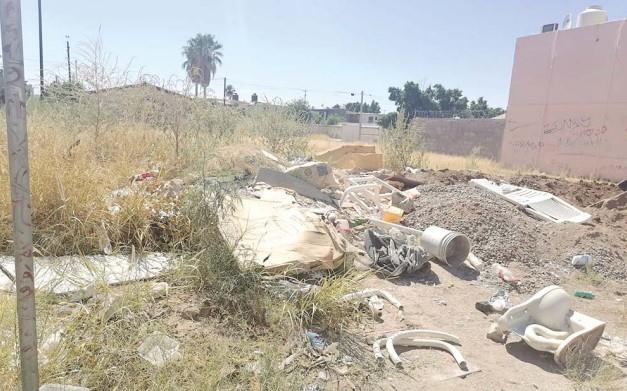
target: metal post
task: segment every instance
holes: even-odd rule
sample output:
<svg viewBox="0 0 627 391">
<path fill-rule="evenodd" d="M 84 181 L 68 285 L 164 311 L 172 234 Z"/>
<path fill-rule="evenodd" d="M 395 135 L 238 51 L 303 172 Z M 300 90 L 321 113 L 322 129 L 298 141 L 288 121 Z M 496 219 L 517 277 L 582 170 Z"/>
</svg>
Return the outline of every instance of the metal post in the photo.
<svg viewBox="0 0 627 391">
<path fill-rule="evenodd" d="M 225 76 L 224 78 L 223 87 L 223 106 L 226 106 L 226 84 L 227 80 Z"/>
<path fill-rule="evenodd" d="M 42 26 L 42 17 L 41 4 L 41 0 L 38 0 L 38 13 L 39 35 L 39 46 L 40 68 L 40 99 L 44 98 L 45 91 L 44 82 L 44 72 L 43 53 L 43 49 Z M 21 19 L 20 22 L 21 24 Z"/>
<path fill-rule="evenodd" d="M 363 105 L 363 99 L 364 93 L 362 89 L 361 93 L 361 97 L 359 109 L 360 114 L 363 110 L 362 111 Z M 360 119 L 360 124 L 361 122 L 361 117 Z"/>
<path fill-rule="evenodd" d="M 22 388 L 23 391 L 37 391 L 39 382 L 38 369 L 34 277 L 31 212 L 31 199 L 29 179 L 28 144 L 27 140 L 25 86 L 20 0 L 0 0 L 0 16 L 3 62 L 5 73 L 5 89 L 7 133 L 14 241 L 16 289 Z"/>
<path fill-rule="evenodd" d="M 67 41 L 66 39 L 67 51 L 67 56 L 68 74 L 68 80 L 71 84 L 72 80 L 71 71 L 70 50 L 69 37 L 70 36 L 66 35 Z"/>
</svg>

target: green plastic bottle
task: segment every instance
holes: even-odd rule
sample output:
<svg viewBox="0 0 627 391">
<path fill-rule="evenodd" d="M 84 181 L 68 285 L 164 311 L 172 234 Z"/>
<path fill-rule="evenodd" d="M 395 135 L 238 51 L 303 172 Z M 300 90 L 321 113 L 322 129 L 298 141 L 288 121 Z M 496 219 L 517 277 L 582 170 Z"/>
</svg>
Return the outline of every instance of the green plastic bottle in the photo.
<svg viewBox="0 0 627 391">
<path fill-rule="evenodd" d="M 595 295 L 592 292 L 588 291 L 577 290 L 574 292 L 574 296 L 582 298 L 590 299 L 594 299 Z"/>
</svg>

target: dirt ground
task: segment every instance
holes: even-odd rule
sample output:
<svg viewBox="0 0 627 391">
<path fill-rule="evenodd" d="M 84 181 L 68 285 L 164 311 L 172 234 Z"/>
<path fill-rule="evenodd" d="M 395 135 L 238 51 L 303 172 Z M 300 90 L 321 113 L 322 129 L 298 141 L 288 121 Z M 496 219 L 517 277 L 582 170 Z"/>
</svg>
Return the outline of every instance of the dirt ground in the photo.
<svg viewBox="0 0 627 391">
<path fill-rule="evenodd" d="M 486 300 L 495 292 L 494 288 L 483 287 L 475 281 L 466 281 L 456 276 L 455 272 L 438 264 L 432 264 L 431 272 L 425 275 L 406 276 L 396 280 L 385 280 L 374 277 L 365 282 L 364 286 L 382 288 L 396 296 L 404 304 L 406 320 L 399 323 L 394 311 L 385 311 L 382 323 L 373 323 L 373 329 L 364 332 L 370 340 L 392 331 L 413 328 L 424 328 L 447 332 L 459 337 L 462 342 L 460 349 L 467 361 L 470 369 L 480 370 L 463 379 L 453 377 L 460 372 L 451 356 L 447 352 L 425 349 L 412 349 L 400 354 L 405 363 L 405 372 L 396 371 L 388 361 L 389 375 L 378 384 L 383 390 L 414 390 L 427 385 L 429 389 L 448 390 L 461 388 L 467 390 L 574 390 L 576 385 L 563 375 L 562 370 L 554 363 L 552 355 L 535 351 L 515 336 L 510 336 L 505 346 L 486 338 L 486 332 L 491 322 L 498 318 L 498 314 L 487 316 L 474 308 L 475 302 Z M 579 280 L 562 284 L 568 290 L 586 288 L 593 289 L 597 296 L 596 300 L 574 299 L 574 309 L 607 322 L 605 333 L 612 336 L 627 336 L 627 326 L 625 296 L 627 289 L 616 284 L 609 284 L 603 287 L 583 286 Z M 615 389 L 625 389 L 627 382 L 624 377 L 606 385 Z M 512 301 L 516 304 L 529 297 L 513 292 Z"/>
<path fill-rule="evenodd" d="M 484 194 L 475 194 L 473 189 L 464 187 L 468 180 L 487 176 L 473 171 L 427 170 L 412 176 L 424 184 L 418 188 L 425 199 L 416 201 L 417 211 L 405 218 L 404 224 L 421 228 L 434 224 L 465 233 L 473 240 L 473 252 L 481 255 L 486 264 L 498 262 L 507 266 L 522 279 L 521 289 L 513 290 L 491 276 L 490 268 L 486 267 L 477 272 L 464 265 L 453 267 L 432 262 L 431 271 L 389 280 L 372 277 L 363 286 L 384 288 L 396 296 L 405 306 L 406 320 L 400 323 L 392 311 L 385 312 L 383 323 L 375 323 L 372 330 L 364 331 L 370 341 L 396 330 L 423 328 L 444 331 L 458 336 L 462 342 L 461 349 L 471 370 L 479 370 L 463 379 L 455 377 L 459 370 L 451 356 L 442 351 L 423 349 L 410 349 L 400 354 L 406 363 L 404 372 L 390 368 L 388 375 L 377 385 L 384 390 L 413 390 L 423 386 L 440 390 L 461 388 L 471 390 L 520 390 L 627 389 L 627 368 L 613 361 L 610 355 L 603 359 L 614 372 L 610 379 L 575 382 L 566 377 L 563 370 L 554 363 L 552 355 L 533 350 L 517 337 L 511 335 L 505 345 L 486 339 L 486 333 L 490 323 L 498 319 L 498 314 L 487 316 L 474 308 L 476 302 L 487 300 L 500 287 L 507 288 L 514 304 L 520 303 L 542 287 L 558 283 L 569 292 L 579 289 L 592 291 L 597 296 L 592 301 L 573 297 L 573 309 L 606 322 L 605 336 L 627 338 L 627 285 L 624 280 L 627 269 L 627 221 L 624 210 L 586 208 L 591 204 L 621 191 L 614 184 L 606 182 L 562 179 L 539 175 L 524 175 L 490 178 L 550 192 L 565 199 L 594 216 L 588 223 L 559 225 L 536 220 L 502 200 L 491 200 Z M 597 262 L 593 274 L 577 270 L 570 265 L 570 257 L 581 252 L 592 253 Z M 604 349 L 597 346 L 597 353 L 602 357 Z M 446 201 L 456 195 L 460 197 L 452 203 Z M 482 226 L 487 226 L 487 233 L 481 234 Z M 502 241 L 494 241 L 495 236 Z"/>
</svg>

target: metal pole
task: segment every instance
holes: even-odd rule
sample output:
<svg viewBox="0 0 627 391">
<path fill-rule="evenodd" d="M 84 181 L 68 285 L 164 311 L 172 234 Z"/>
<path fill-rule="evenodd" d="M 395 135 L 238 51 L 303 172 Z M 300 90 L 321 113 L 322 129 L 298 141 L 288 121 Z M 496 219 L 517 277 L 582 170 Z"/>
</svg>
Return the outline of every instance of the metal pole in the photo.
<svg viewBox="0 0 627 391">
<path fill-rule="evenodd" d="M 359 109 L 360 114 L 363 110 L 362 111 L 363 105 L 363 99 L 364 93 L 362 89 L 361 93 L 361 97 Z M 361 123 L 361 118 L 360 121 Z"/>
<path fill-rule="evenodd" d="M 66 35 L 67 41 L 66 39 L 67 51 L 67 55 L 68 73 L 68 79 L 71 84 L 72 80 L 71 71 L 70 50 L 69 37 L 70 36 Z"/>
<path fill-rule="evenodd" d="M 5 73 L 5 86 L 7 133 L 14 241 L 15 266 L 17 309 L 19 336 L 21 381 L 23 391 L 37 391 L 39 384 L 38 367 L 34 278 L 31 212 L 31 199 L 29 179 L 28 144 L 26 122 L 26 109 L 22 33 L 20 0 L 0 0 L 0 16 L 3 62 Z"/>
<path fill-rule="evenodd" d="M 223 85 L 223 106 L 226 106 L 226 84 L 227 80 L 225 76 L 224 78 Z"/>
<path fill-rule="evenodd" d="M 43 53 L 43 49 L 42 26 L 42 17 L 41 4 L 41 0 L 38 0 L 38 13 L 39 35 L 39 46 L 40 68 L 40 99 L 44 98 L 45 89 L 44 84 L 44 72 Z"/>
</svg>

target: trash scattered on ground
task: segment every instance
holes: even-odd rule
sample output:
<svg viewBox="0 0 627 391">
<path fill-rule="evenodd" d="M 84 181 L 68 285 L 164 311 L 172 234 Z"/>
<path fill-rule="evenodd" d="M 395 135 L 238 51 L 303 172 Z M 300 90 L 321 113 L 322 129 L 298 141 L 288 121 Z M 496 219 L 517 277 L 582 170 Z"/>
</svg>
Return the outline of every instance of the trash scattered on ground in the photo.
<svg viewBox="0 0 627 391">
<path fill-rule="evenodd" d="M 314 200 L 318 200 L 326 203 L 332 206 L 336 206 L 335 202 L 329 195 L 322 192 L 315 186 L 297 177 L 280 172 L 264 168 L 260 168 L 256 178 L 256 182 L 262 182 L 273 187 L 289 189 L 303 196 Z"/>
<path fill-rule="evenodd" d="M 525 188 L 505 183 L 498 183 L 485 179 L 473 179 L 469 182 L 476 186 L 482 188 L 495 194 L 524 209 L 530 214 L 539 218 L 556 223 L 570 222 L 577 223 L 581 223 L 591 218 L 590 214 L 581 211 L 560 198 L 550 193 Z"/>
<path fill-rule="evenodd" d="M 222 220 L 221 225 L 222 235 L 234 249 L 234 254 L 242 264 L 256 263 L 270 271 L 278 272 L 289 271 L 293 272 L 323 269 L 332 270 L 346 262 L 352 260 L 348 242 L 338 234 L 334 227 L 326 224 L 321 216 L 302 206 L 282 200 L 263 200 L 243 197 L 231 215 Z"/>
<path fill-rule="evenodd" d="M 383 155 L 376 152 L 376 147 L 373 145 L 344 145 L 319 154 L 315 156 L 316 160 L 323 161 L 337 168 L 348 169 L 377 170 L 383 168 Z"/>
<path fill-rule="evenodd" d="M 311 346 L 315 349 L 320 351 L 320 350 L 324 349 L 327 344 L 326 343 L 325 339 L 319 334 L 315 332 L 311 331 L 307 331 L 306 334 L 308 340 Z"/>
<path fill-rule="evenodd" d="M 39 391 L 90 391 L 90 389 L 89 388 L 71 385 L 61 384 L 45 384 L 39 387 Z"/>
<path fill-rule="evenodd" d="M 480 270 L 483 265 L 483 261 L 478 257 L 471 252 L 468 255 L 467 260 L 470 265 L 477 270 Z"/>
<path fill-rule="evenodd" d="M 386 175 L 383 179 L 392 185 L 400 190 L 404 191 L 415 188 L 417 186 L 423 184 L 422 182 L 415 180 L 403 175 L 394 174 L 392 175 Z"/>
<path fill-rule="evenodd" d="M 591 263 L 592 257 L 588 254 L 583 254 L 581 255 L 577 255 L 572 258 L 571 263 L 573 266 L 578 267 L 583 267 Z"/>
<path fill-rule="evenodd" d="M 435 226 L 429 226 L 422 234 L 420 238 L 420 244 L 423 249 L 441 261 L 451 264 L 458 264 L 464 262 L 467 258 L 470 252 L 471 246 L 469 239 L 464 235 L 460 233 L 451 231 Z"/>
<path fill-rule="evenodd" d="M 487 333 L 490 339 L 497 339 L 499 331 L 503 336 L 511 331 L 520 337 L 533 349 L 552 353 L 557 364 L 564 365 L 568 355 L 575 353 L 585 353 L 594 349 L 603 334 L 605 323 L 575 311 L 571 310 L 571 298 L 560 286 L 548 286 L 540 291 L 524 302 L 512 307 L 498 319 L 498 328 Z"/>
<path fill-rule="evenodd" d="M 157 178 L 159 174 L 159 172 L 155 170 L 151 171 L 149 171 L 137 174 L 131 177 L 129 181 L 132 183 L 137 182 L 139 182 L 147 180 L 153 180 Z"/>
<path fill-rule="evenodd" d="M 401 220 L 404 212 L 403 209 L 393 206 L 391 206 L 383 210 L 383 214 L 382 219 L 387 222 L 395 223 L 399 223 Z"/>
<path fill-rule="evenodd" d="M 467 371 L 468 367 L 466 361 L 459 350 L 448 342 L 454 343 L 460 345 L 461 343 L 458 337 L 450 334 L 429 330 L 408 330 L 396 333 L 386 338 L 376 340 L 373 345 L 373 351 L 375 356 L 379 361 L 383 361 L 384 357 L 381 351 L 381 347 L 385 344 L 390 360 L 397 366 L 402 366 L 402 361 L 393 347 L 396 345 L 402 346 L 423 347 L 429 347 L 441 349 L 449 352 L 453 357 L 458 365 L 462 370 Z"/>
<path fill-rule="evenodd" d="M 169 361 L 181 359 L 182 355 L 179 350 L 180 346 L 179 342 L 168 336 L 158 332 L 156 332 L 148 336 L 147 336 L 139 347 L 138 352 L 141 357 L 152 364 L 159 367 L 164 365 Z"/>
<path fill-rule="evenodd" d="M 510 284 L 515 285 L 519 283 L 520 279 L 514 275 L 512 271 L 504 266 L 503 266 L 496 263 L 492 265 L 492 269 L 495 275 L 501 280 Z"/>
<path fill-rule="evenodd" d="M 70 297 L 70 301 L 84 300 L 92 296 L 95 291 L 94 284 L 101 282 L 110 285 L 115 285 L 154 278 L 167 270 L 172 257 L 161 253 L 145 253 L 134 258 L 129 256 L 115 255 L 67 256 L 57 257 L 39 257 L 34 259 L 35 265 L 35 285 L 36 289 L 59 295 L 65 295 Z M 0 275 L 0 290 L 14 291 L 14 283 L 5 276 Z M 8 271 L 14 269 L 13 257 L 1 257 L 0 261 Z"/>
<path fill-rule="evenodd" d="M 574 292 L 574 296 L 576 297 L 588 299 L 594 299 L 595 297 L 594 293 L 590 291 L 577 290 Z"/>
<path fill-rule="evenodd" d="M 364 244 L 367 253 L 374 262 L 373 267 L 378 271 L 387 276 L 398 276 L 404 273 L 412 273 L 420 270 L 426 266 L 430 257 L 422 248 L 408 244 L 406 240 L 402 241 L 393 238 L 388 234 L 380 233 L 372 229 L 368 229 L 365 233 Z"/>
<path fill-rule="evenodd" d="M 348 294 L 342 297 L 341 300 L 350 301 L 357 299 L 367 299 L 366 304 L 375 317 L 381 319 L 383 308 L 383 303 L 380 298 L 382 298 L 386 300 L 398 309 L 398 317 L 400 321 L 404 320 L 404 309 L 400 301 L 387 291 L 381 289 L 369 288 L 360 291 Z"/>
<path fill-rule="evenodd" d="M 309 162 L 288 168 L 285 173 L 301 179 L 315 186 L 319 189 L 328 188 L 338 188 L 339 186 L 333 175 L 333 170 L 327 163 L 321 162 Z"/>
<path fill-rule="evenodd" d="M 505 289 L 499 289 L 489 300 L 475 303 L 475 308 L 487 315 L 494 313 L 498 313 L 502 314 L 512 306 L 511 300 L 508 293 Z"/>
</svg>

